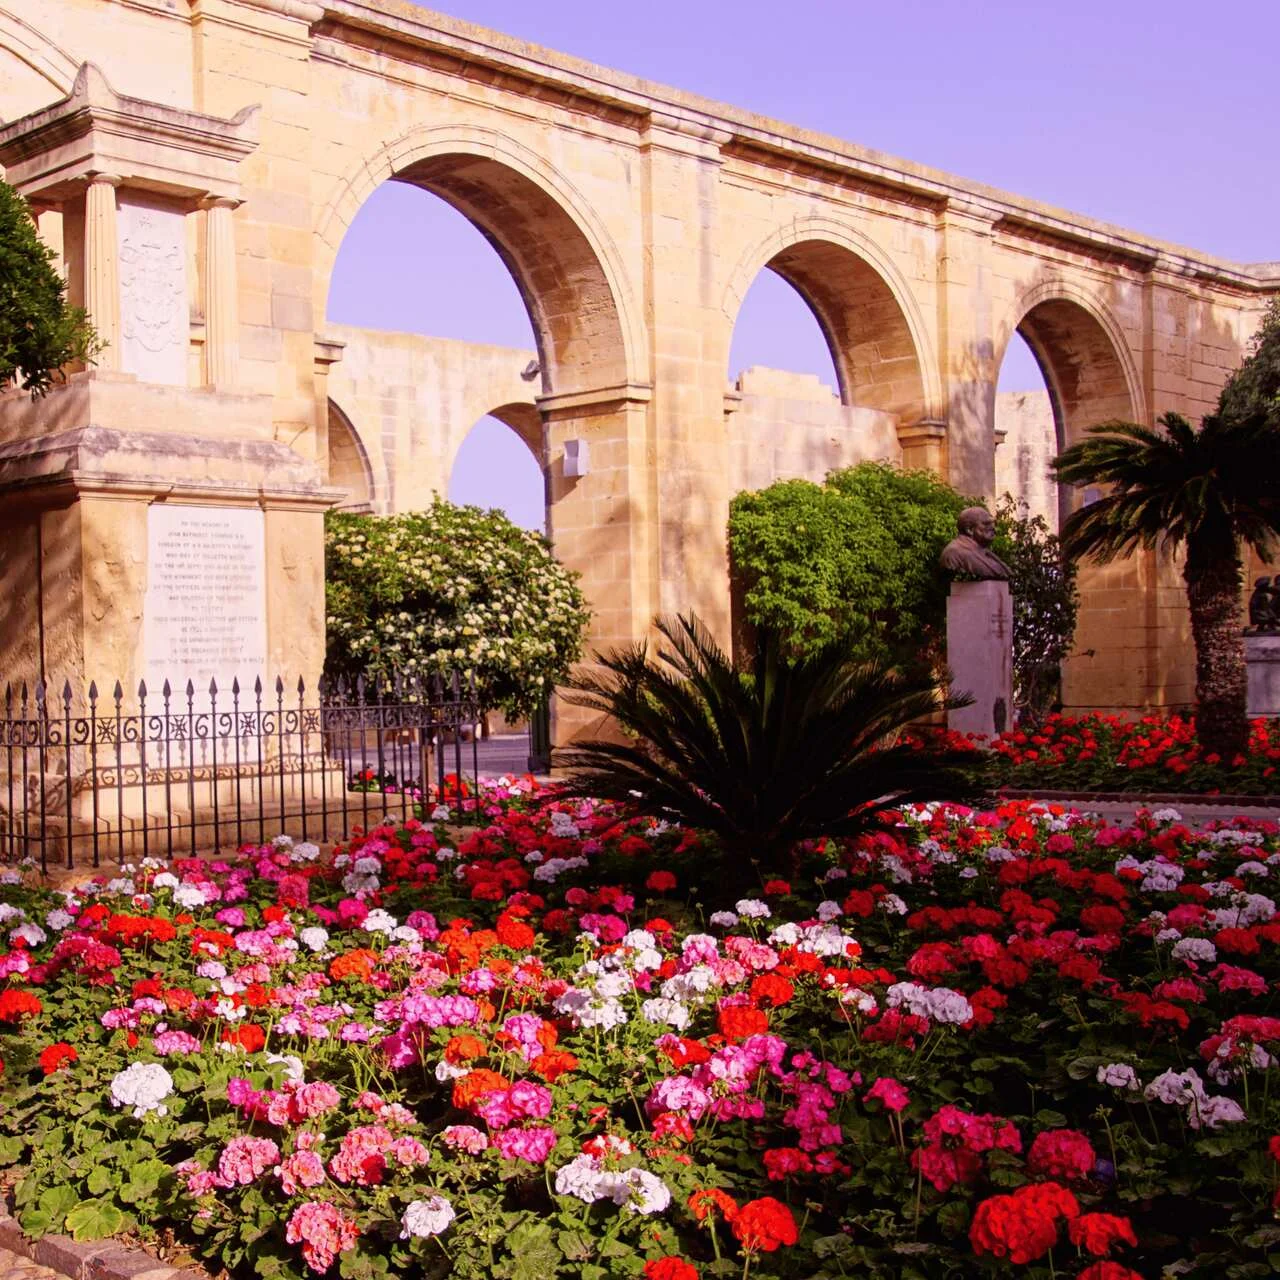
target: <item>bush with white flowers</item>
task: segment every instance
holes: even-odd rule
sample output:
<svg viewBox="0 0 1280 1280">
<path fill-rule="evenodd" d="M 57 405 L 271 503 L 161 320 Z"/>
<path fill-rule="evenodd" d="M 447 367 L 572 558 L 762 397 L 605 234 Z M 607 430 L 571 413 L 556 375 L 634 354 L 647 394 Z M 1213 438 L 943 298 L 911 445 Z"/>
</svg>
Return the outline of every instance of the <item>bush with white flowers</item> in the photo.
<svg viewBox="0 0 1280 1280">
<path fill-rule="evenodd" d="M 411 676 L 458 671 L 475 680 L 484 702 L 513 715 L 529 715 L 579 658 L 590 614 L 574 574 L 557 561 L 545 536 L 517 527 L 501 513 L 437 500 L 426 510 L 385 517 L 332 512 L 326 519 L 327 676 L 387 678 L 398 672 Z"/>
</svg>

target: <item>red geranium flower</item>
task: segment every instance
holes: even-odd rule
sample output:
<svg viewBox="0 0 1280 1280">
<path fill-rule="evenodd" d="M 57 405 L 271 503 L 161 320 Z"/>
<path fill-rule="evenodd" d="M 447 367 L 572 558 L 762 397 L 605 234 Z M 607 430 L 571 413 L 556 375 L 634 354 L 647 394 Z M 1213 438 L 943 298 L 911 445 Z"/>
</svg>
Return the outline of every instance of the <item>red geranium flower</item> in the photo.
<svg viewBox="0 0 1280 1280">
<path fill-rule="evenodd" d="M 73 1046 L 65 1042 L 57 1042 L 46 1047 L 39 1056 L 39 1061 L 44 1075 L 51 1075 L 61 1067 L 76 1062 L 79 1055 Z"/>
<path fill-rule="evenodd" d="M 647 1280 L 697 1280 L 698 1272 L 694 1266 L 678 1256 L 668 1256 L 646 1262 L 643 1273 Z"/>
<path fill-rule="evenodd" d="M 7 989 L 0 993 L 0 1022 L 17 1022 L 25 1016 L 35 1016 L 41 1013 L 43 1007 L 39 998 L 26 991 Z"/>
<path fill-rule="evenodd" d="M 1066 1128 L 1040 1132 L 1033 1141 L 1027 1156 L 1028 1169 L 1037 1176 L 1068 1180 L 1080 1180 L 1089 1176 L 1096 1164 L 1096 1154 L 1088 1139 L 1077 1131 Z"/>
<path fill-rule="evenodd" d="M 790 1209 L 784 1204 L 772 1197 L 763 1197 L 744 1204 L 732 1224 L 733 1233 L 746 1252 L 773 1252 L 782 1246 L 795 1244 L 798 1238 L 798 1231 Z"/>
<path fill-rule="evenodd" d="M 1116 1243 L 1125 1243 L 1136 1246 L 1137 1239 L 1129 1218 L 1103 1213 L 1088 1213 L 1068 1223 L 1068 1234 L 1071 1242 L 1094 1256 L 1105 1256 Z"/>
</svg>

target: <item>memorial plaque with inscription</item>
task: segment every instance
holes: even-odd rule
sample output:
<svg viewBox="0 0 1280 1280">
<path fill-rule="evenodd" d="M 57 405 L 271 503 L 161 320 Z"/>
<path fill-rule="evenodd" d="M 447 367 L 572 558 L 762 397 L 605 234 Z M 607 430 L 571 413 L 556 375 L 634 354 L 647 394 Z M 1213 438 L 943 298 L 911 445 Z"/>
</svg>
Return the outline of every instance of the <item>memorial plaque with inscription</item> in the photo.
<svg viewBox="0 0 1280 1280">
<path fill-rule="evenodd" d="M 147 584 L 144 607 L 145 675 L 149 691 L 158 691 L 167 677 L 176 694 L 192 679 L 199 694 L 206 695 L 211 677 L 227 692 L 236 676 L 246 690 L 260 674 L 266 683 L 265 524 L 262 510 L 161 504 L 148 509 Z"/>
</svg>

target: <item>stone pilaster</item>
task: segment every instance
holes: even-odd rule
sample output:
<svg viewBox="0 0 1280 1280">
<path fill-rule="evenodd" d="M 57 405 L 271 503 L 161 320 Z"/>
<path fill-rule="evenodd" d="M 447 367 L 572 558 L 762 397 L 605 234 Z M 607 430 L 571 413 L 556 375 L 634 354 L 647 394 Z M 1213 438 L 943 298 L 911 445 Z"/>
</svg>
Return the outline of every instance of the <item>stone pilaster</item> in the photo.
<svg viewBox="0 0 1280 1280">
<path fill-rule="evenodd" d="M 235 235 L 232 213 L 238 202 L 226 197 L 213 197 L 204 201 L 202 206 L 206 211 L 205 311 L 206 331 L 206 381 L 209 386 L 221 389 L 234 389 L 238 380 L 238 322 Z"/>
<path fill-rule="evenodd" d="M 99 369 L 114 370 L 120 369 L 120 305 L 119 250 L 116 189 L 122 181 L 118 176 L 98 173 L 89 178 L 85 199 L 84 240 L 84 293 L 86 308 L 104 346 L 96 361 Z"/>
</svg>

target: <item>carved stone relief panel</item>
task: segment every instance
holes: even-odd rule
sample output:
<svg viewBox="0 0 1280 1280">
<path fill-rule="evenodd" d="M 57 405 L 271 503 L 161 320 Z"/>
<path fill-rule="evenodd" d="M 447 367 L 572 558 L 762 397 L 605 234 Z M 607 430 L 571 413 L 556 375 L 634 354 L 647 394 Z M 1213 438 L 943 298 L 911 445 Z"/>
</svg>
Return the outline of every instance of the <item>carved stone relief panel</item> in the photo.
<svg viewBox="0 0 1280 1280">
<path fill-rule="evenodd" d="M 120 243 L 121 336 L 120 369 L 142 380 L 181 386 L 188 382 L 189 316 L 187 294 L 187 244 L 185 215 L 177 210 L 121 190 L 118 219 Z"/>
</svg>

